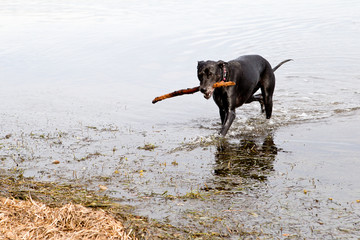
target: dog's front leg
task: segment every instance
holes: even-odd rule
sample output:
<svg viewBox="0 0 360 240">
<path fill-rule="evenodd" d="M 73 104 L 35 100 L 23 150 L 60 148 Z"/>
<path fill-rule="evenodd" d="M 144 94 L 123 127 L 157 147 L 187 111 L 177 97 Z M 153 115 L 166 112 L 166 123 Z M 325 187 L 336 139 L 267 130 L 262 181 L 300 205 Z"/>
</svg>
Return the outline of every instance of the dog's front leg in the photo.
<svg viewBox="0 0 360 240">
<path fill-rule="evenodd" d="M 236 116 L 235 111 L 236 110 L 231 110 L 226 114 L 226 118 L 224 124 L 223 123 L 222 128 L 220 132 L 221 135 L 224 136 L 226 135 Z"/>
<path fill-rule="evenodd" d="M 228 112 L 221 108 L 219 110 L 222 127 L 224 125 L 228 115 Z"/>
</svg>

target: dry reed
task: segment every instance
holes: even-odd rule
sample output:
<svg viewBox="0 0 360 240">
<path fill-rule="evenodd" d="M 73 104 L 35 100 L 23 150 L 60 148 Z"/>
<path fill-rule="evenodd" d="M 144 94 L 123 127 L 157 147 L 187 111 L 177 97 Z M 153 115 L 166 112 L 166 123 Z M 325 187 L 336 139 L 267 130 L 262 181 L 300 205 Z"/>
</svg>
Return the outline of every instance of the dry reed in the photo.
<svg viewBox="0 0 360 240">
<path fill-rule="evenodd" d="M 131 231 L 127 233 L 124 228 L 122 223 L 101 209 L 96 210 L 84 207 L 80 205 L 70 203 L 60 207 L 51 208 L 42 203 L 33 201 L 32 199 L 25 201 L 0 197 L 0 239 L 55 239 L 59 240 L 64 239 L 92 239 L 96 240 L 109 239 L 121 239 L 125 240 L 136 239 L 132 236 Z"/>
</svg>

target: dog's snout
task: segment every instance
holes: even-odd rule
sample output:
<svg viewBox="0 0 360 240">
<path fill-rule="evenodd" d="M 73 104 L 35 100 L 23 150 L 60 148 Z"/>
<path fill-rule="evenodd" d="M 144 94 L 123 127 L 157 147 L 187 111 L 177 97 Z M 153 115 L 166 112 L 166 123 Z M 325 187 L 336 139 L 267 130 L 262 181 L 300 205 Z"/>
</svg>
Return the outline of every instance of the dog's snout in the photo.
<svg viewBox="0 0 360 240">
<path fill-rule="evenodd" d="M 204 94 L 208 91 L 207 90 L 206 88 L 200 88 L 200 92 Z"/>
</svg>

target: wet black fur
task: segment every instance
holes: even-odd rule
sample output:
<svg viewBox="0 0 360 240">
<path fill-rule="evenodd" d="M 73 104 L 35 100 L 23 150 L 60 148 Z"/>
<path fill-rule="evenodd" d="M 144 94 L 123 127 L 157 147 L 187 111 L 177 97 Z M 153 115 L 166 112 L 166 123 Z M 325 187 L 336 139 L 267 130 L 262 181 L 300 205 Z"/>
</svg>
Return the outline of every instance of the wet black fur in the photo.
<svg viewBox="0 0 360 240">
<path fill-rule="evenodd" d="M 198 61 L 198 78 L 200 81 L 200 90 L 204 95 L 206 99 L 210 98 L 213 92 L 213 98 L 219 109 L 222 126 L 220 133 L 223 137 L 226 135 L 231 125 L 235 118 L 235 109 L 246 103 L 250 103 L 254 101 L 259 101 L 263 111 L 263 107 L 265 107 L 266 118 L 269 120 L 272 114 L 273 100 L 273 96 L 275 85 L 275 78 L 274 71 L 284 63 L 292 59 L 289 59 L 282 62 L 273 69 L 267 60 L 258 55 L 245 55 L 229 62 L 219 61 Z M 226 80 L 236 82 L 235 86 L 212 89 L 212 85 L 216 82 L 223 80 L 223 67 L 225 66 L 227 73 Z M 261 94 L 253 95 L 259 89 L 261 89 Z"/>
</svg>

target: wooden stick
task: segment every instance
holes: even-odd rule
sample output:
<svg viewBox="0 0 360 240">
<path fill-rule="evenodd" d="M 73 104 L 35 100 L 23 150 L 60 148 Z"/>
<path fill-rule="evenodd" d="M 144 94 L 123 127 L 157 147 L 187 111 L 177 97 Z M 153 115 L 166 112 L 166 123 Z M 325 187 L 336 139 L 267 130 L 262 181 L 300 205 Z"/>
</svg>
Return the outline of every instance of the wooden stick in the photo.
<svg viewBox="0 0 360 240">
<path fill-rule="evenodd" d="M 152 102 L 154 104 L 159 101 L 169 98 L 181 95 L 188 94 L 192 94 L 199 91 L 200 87 L 198 85 L 197 87 L 191 88 L 183 89 L 166 94 L 155 98 Z"/>
<path fill-rule="evenodd" d="M 214 85 L 213 83 L 213 88 L 224 87 L 236 85 L 236 83 L 231 81 L 227 82 L 222 81 L 218 82 L 217 81 Z"/>
<path fill-rule="evenodd" d="M 197 87 L 184 89 L 179 90 L 160 96 L 155 98 L 152 102 L 154 104 L 159 101 L 161 101 L 165 99 L 170 98 L 181 95 L 188 94 L 192 94 L 199 91 L 200 89 L 200 87 L 198 85 Z M 213 86 L 214 88 L 231 86 L 235 85 L 235 82 L 226 82 L 222 81 L 220 82 L 216 82 Z"/>
</svg>

